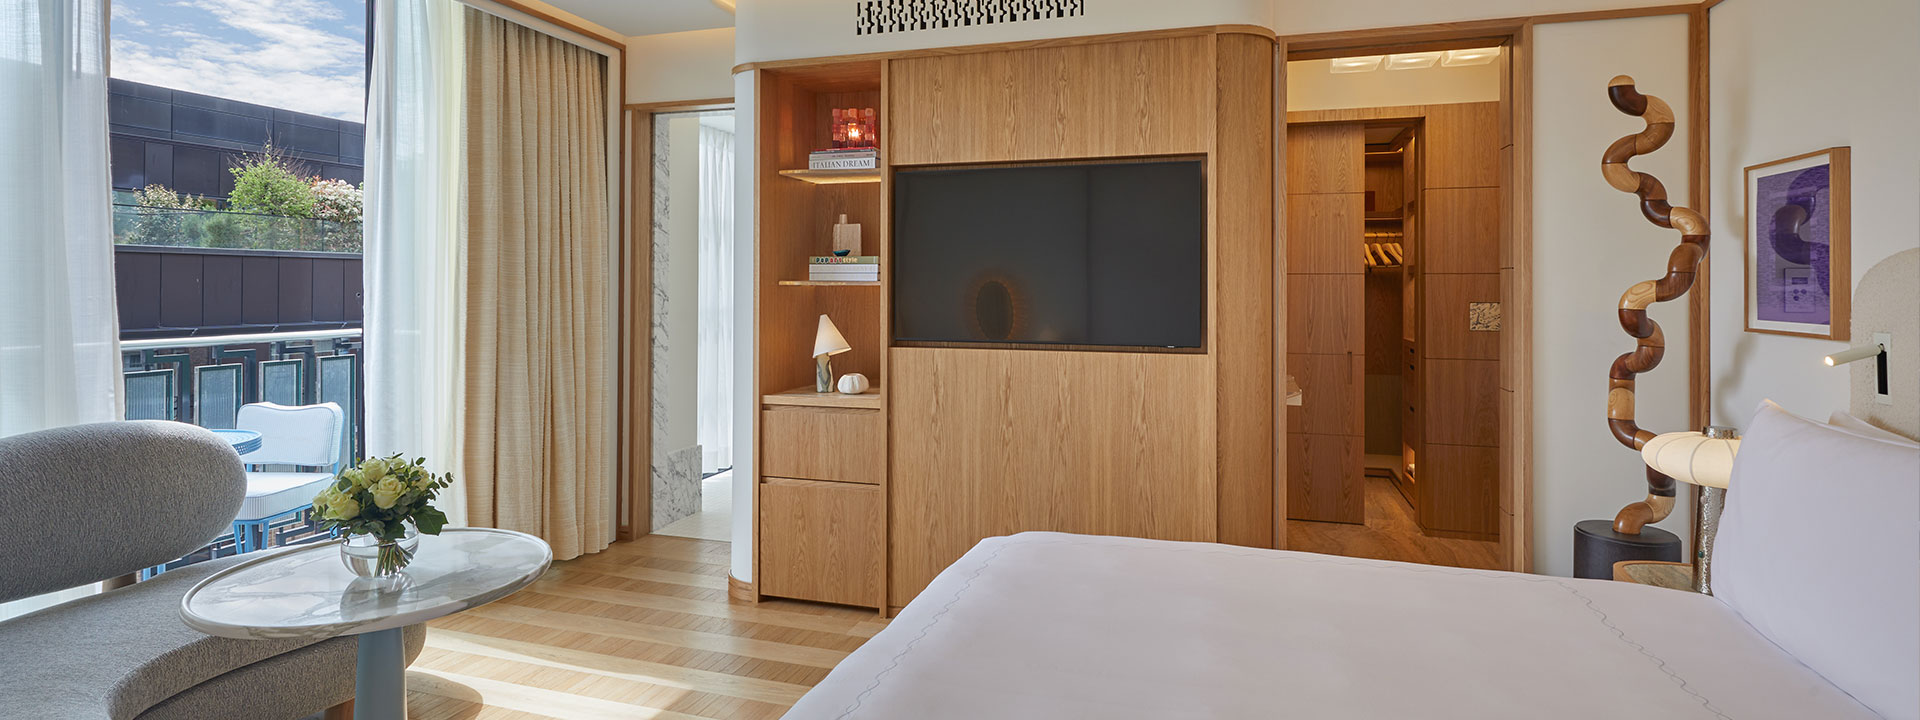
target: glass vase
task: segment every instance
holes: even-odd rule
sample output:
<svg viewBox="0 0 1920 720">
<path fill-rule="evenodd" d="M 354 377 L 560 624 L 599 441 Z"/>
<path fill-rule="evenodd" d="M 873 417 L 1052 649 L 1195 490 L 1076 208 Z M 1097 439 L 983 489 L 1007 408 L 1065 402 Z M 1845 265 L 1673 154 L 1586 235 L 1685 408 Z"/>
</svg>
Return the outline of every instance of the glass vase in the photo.
<svg viewBox="0 0 1920 720">
<path fill-rule="evenodd" d="M 372 535 L 362 534 L 349 535 L 340 543 L 340 551 L 343 562 L 356 576 L 367 578 L 390 578 L 400 573 L 412 561 L 419 542 L 417 529 L 412 521 L 404 522 L 404 534 L 400 539 L 389 541 L 382 540 Z"/>
</svg>

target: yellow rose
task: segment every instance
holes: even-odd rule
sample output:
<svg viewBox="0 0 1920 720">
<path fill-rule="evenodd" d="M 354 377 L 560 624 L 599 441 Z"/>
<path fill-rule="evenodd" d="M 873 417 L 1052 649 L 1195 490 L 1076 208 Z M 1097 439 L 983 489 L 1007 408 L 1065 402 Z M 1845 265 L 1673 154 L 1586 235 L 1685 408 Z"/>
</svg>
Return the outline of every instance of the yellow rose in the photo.
<svg viewBox="0 0 1920 720">
<path fill-rule="evenodd" d="M 316 517 L 325 518 L 332 499 L 337 493 L 330 485 L 318 492 L 311 502 Z"/>
<path fill-rule="evenodd" d="M 350 521 L 356 519 L 360 513 L 362 508 L 359 502 L 349 494 L 335 493 L 334 497 L 330 498 L 327 503 L 327 511 L 325 517 L 329 519 L 341 521 Z"/>
<path fill-rule="evenodd" d="M 390 509 L 408 489 L 406 485 L 396 477 L 388 476 L 373 484 L 371 491 L 374 502 L 380 509 Z"/>
</svg>

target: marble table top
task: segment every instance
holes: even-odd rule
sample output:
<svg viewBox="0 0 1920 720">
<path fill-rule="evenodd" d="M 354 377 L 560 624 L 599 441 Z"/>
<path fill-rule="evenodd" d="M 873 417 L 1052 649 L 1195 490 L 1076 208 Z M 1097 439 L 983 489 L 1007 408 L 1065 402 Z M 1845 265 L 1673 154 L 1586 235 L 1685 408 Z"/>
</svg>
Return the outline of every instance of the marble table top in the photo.
<svg viewBox="0 0 1920 720">
<path fill-rule="evenodd" d="M 319 639 L 398 628 L 456 613 L 506 596 L 540 578 L 553 560 L 546 542 L 525 533 L 485 528 L 445 528 L 440 535 L 421 535 L 415 557 L 403 572 L 405 580 L 395 583 L 357 577 L 342 563 L 338 542 L 326 542 L 263 553 L 205 578 L 188 591 L 181 601 L 181 615 L 186 625 L 211 635 L 243 639 L 296 638 Z"/>
</svg>

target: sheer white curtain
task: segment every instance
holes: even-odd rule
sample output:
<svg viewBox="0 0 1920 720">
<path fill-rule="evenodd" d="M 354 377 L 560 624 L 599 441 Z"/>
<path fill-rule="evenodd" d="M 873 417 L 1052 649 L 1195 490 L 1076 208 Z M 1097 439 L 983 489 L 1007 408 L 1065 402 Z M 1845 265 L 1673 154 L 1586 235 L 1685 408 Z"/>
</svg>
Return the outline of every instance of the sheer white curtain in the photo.
<svg viewBox="0 0 1920 720">
<path fill-rule="evenodd" d="M 365 303 L 367 442 L 369 456 L 397 453 L 426 458 L 431 471 L 455 473 L 455 487 L 441 494 L 437 504 L 455 525 L 466 524 L 461 458 L 465 284 L 463 240 L 464 146 L 464 7 L 454 0 L 380 0 L 375 6 L 373 74 L 370 83 L 366 141 Z"/>
<path fill-rule="evenodd" d="M 697 382 L 697 441 L 703 449 L 703 472 L 710 473 L 733 466 L 733 373 L 734 135 L 728 131 L 702 124 L 700 128 L 698 217 L 699 243 Z"/>
<path fill-rule="evenodd" d="M 105 15 L 103 0 L 0 0 L 0 436 L 74 424 L 116 420 L 121 418 L 108 156 Z M 0 620 L 94 592 L 93 585 L 0 604 Z"/>
</svg>

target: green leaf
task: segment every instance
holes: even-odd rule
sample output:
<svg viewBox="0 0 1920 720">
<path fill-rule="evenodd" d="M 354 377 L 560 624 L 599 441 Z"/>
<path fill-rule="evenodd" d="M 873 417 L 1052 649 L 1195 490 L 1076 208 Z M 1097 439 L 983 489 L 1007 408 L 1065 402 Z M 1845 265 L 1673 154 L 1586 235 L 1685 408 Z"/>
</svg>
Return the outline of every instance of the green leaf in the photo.
<svg viewBox="0 0 1920 720">
<path fill-rule="evenodd" d="M 421 533 L 432 535 L 438 535 L 446 524 L 448 520 L 444 513 L 432 507 L 423 507 L 415 513 L 414 522 Z"/>
</svg>

